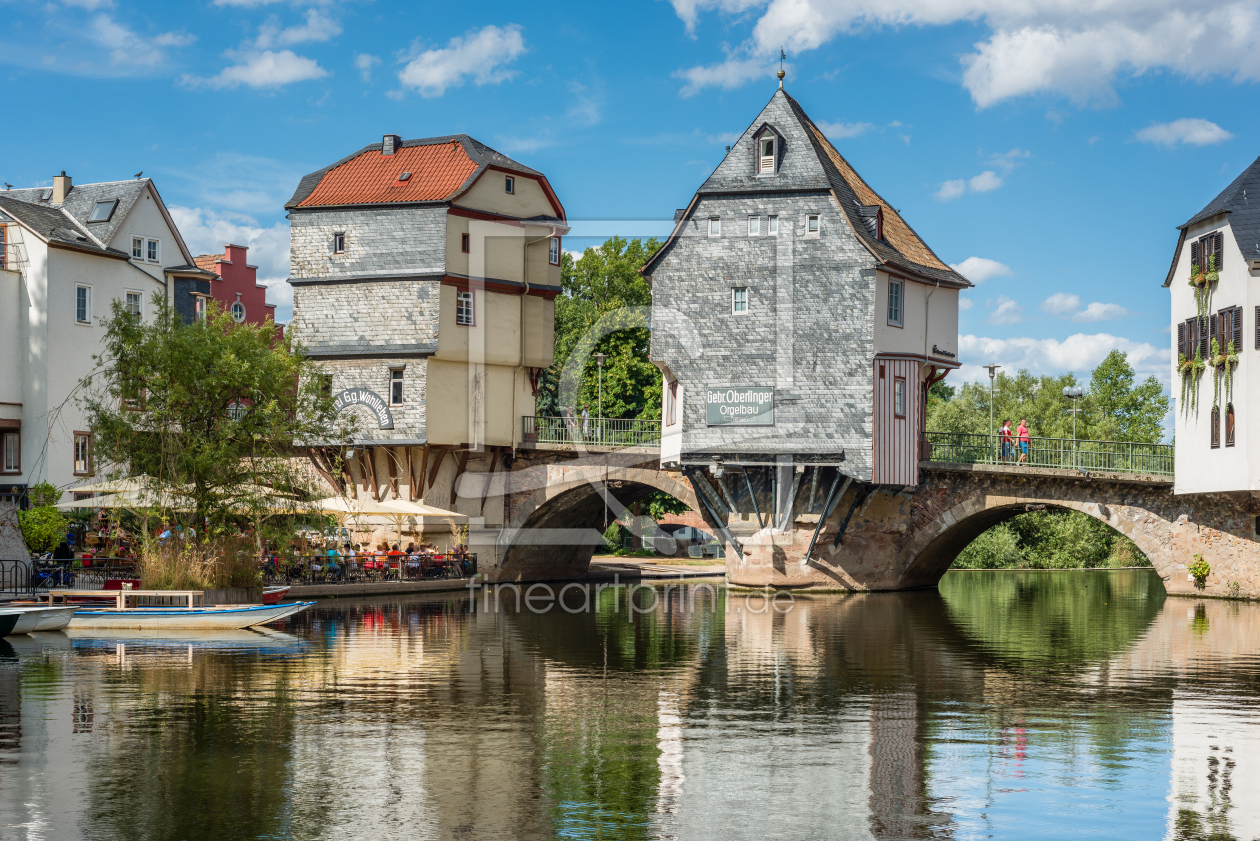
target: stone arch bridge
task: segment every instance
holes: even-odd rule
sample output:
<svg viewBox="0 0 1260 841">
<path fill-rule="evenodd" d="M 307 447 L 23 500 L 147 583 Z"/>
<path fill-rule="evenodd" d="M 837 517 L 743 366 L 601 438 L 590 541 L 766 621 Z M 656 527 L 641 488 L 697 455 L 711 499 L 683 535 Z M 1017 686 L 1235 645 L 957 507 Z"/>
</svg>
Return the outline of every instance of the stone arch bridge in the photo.
<svg viewBox="0 0 1260 841">
<path fill-rule="evenodd" d="M 1173 496 L 1171 477 L 996 465 L 970 465 L 921 462 L 921 483 L 912 489 L 846 482 L 829 506 L 825 498 L 832 483 L 840 486 L 835 467 L 804 467 L 786 507 L 773 498 L 777 492 L 729 467 L 720 478 L 703 468 L 660 469 L 657 452 L 646 450 L 580 454 L 522 450 L 500 477 L 504 509 L 500 527 L 475 529 L 471 537 L 479 556 L 479 566 L 489 581 L 528 581 L 582 578 L 609 519 L 658 489 L 684 501 L 727 546 L 727 581 L 739 586 L 868 591 L 934 587 L 960 551 L 989 527 L 1031 510 L 1068 509 L 1084 512 L 1130 538 L 1155 566 L 1169 592 L 1260 597 L 1260 545 L 1255 537 L 1260 502 L 1250 494 Z M 1205 556 L 1213 569 L 1200 589 L 1185 570 L 1196 553 Z M 471 472 L 459 496 L 486 494 Z"/>
</svg>

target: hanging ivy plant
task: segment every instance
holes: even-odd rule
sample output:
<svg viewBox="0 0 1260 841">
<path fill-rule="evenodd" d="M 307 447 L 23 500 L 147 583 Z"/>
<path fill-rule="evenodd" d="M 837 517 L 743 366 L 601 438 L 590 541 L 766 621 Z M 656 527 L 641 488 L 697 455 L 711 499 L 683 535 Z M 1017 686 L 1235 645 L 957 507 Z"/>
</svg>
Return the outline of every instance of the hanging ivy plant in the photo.
<svg viewBox="0 0 1260 841">
<path fill-rule="evenodd" d="M 1187 405 L 1186 400 L 1191 363 L 1186 357 L 1184 353 L 1179 353 L 1177 367 L 1181 382 L 1180 400 L 1179 405 L 1182 406 L 1184 411 Z"/>
<path fill-rule="evenodd" d="M 1233 341 L 1229 341 L 1225 355 L 1224 373 L 1226 380 L 1226 397 L 1227 403 L 1232 403 L 1232 383 L 1234 371 L 1238 364 L 1240 359 L 1235 347 Z"/>
<path fill-rule="evenodd" d="M 1189 362 L 1189 375 L 1191 390 L 1190 411 L 1196 411 L 1198 405 L 1197 401 L 1199 384 L 1202 374 L 1206 367 L 1206 364 L 1197 351 L 1194 359 Z"/>
<path fill-rule="evenodd" d="M 1219 408 L 1219 404 L 1220 371 L 1221 361 L 1220 348 L 1218 339 L 1214 338 L 1210 342 L 1210 354 L 1209 358 L 1212 363 L 1214 391 L 1212 408 L 1215 410 Z"/>
</svg>

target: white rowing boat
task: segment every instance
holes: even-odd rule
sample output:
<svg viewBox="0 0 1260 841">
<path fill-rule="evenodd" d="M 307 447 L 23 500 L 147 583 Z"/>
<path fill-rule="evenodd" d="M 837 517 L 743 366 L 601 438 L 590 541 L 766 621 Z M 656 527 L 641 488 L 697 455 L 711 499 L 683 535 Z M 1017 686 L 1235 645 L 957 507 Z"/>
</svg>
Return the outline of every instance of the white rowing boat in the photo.
<svg viewBox="0 0 1260 841">
<path fill-rule="evenodd" d="M 7 631 L 7 635 L 20 635 L 38 631 L 53 631 L 65 629 L 70 622 L 75 611 L 74 607 L 60 606 L 51 607 L 37 604 L 23 605 L 11 605 L 0 606 L 0 615 L 17 616 L 16 622 Z"/>
<path fill-rule="evenodd" d="M 166 630 L 241 629 L 271 623 L 306 609 L 315 602 L 300 602 L 280 605 L 229 605 L 205 607 L 138 607 L 122 609 L 114 608 L 77 607 L 69 624 L 69 630 L 94 629 L 161 629 Z"/>
</svg>

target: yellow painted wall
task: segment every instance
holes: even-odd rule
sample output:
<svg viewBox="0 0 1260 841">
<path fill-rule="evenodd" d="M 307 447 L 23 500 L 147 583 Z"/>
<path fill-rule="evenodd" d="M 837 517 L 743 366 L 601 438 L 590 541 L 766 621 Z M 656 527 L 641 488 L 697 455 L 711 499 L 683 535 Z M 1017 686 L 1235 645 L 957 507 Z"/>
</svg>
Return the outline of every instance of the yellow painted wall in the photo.
<svg viewBox="0 0 1260 841">
<path fill-rule="evenodd" d="M 492 365 L 520 366 L 520 321 L 521 295 L 474 289 L 474 326 L 465 326 L 456 324 L 456 287 L 443 285 L 440 291 L 439 337 L 436 359 L 458 362 L 474 361 Z M 554 302 L 535 296 L 525 296 L 526 359 L 524 364 L 531 367 L 549 367 L 552 361 L 554 338 Z"/>
<path fill-rule="evenodd" d="M 515 191 L 511 195 L 505 191 L 505 173 L 493 170 L 486 170 L 470 189 L 460 197 L 455 204 L 464 207 L 523 218 L 538 216 L 558 216 L 557 212 L 548 199 L 540 183 L 532 178 L 515 175 Z"/>
<path fill-rule="evenodd" d="M 454 445 L 470 443 L 509 446 L 519 437 L 520 417 L 534 414 L 535 405 L 527 376 L 515 376 L 515 368 L 501 365 L 470 365 L 431 357 L 427 362 L 427 396 L 426 413 L 428 442 L 432 445 Z M 481 411 L 473 413 L 470 397 L 474 387 L 473 376 L 483 377 L 484 396 Z M 516 381 L 516 413 L 512 412 L 513 381 Z"/>
</svg>

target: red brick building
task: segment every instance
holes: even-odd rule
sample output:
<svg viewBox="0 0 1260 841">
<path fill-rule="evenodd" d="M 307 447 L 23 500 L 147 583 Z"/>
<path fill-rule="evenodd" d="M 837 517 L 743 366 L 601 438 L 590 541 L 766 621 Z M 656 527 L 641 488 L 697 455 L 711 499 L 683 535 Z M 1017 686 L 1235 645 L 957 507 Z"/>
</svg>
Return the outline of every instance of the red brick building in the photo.
<svg viewBox="0 0 1260 841">
<path fill-rule="evenodd" d="M 233 244 L 225 244 L 225 253 L 217 255 L 201 255 L 195 258 L 195 266 L 218 274 L 218 279 L 211 282 L 211 298 L 219 302 L 239 322 L 261 325 L 270 319 L 274 322 L 275 305 L 265 303 L 266 287 L 256 281 L 257 267 L 247 263 L 247 247 Z"/>
</svg>

